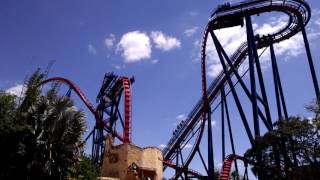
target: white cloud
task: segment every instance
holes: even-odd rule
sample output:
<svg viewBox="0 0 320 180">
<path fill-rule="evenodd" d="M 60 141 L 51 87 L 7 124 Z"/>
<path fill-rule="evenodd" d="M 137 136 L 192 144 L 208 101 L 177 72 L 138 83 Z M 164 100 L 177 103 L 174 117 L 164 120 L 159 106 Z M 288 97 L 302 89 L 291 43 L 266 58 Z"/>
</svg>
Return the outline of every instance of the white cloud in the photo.
<svg viewBox="0 0 320 180">
<path fill-rule="evenodd" d="M 183 33 L 188 37 L 190 37 L 196 33 L 198 31 L 199 27 L 196 26 L 189 29 L 186 29 Z"/>
<path fill-rule="evenodd" d="M 196 39 L 193 43 L 194 48 L 192 52 L 191 59 L 192 57 L 192 62 L 196 63 L 199 62 L 200 62 L 200 58 L 201 54 L 200 56 L 201 46 L 201 41 L 197 39 L 197 41 Z"/>
<path fill-rule="evenodd" d="M 23 96 L 24 96 L 25 90 L 25 86 L 21 84 L 18 84 L 14 86 L 9 88 L 5 91 L 7 93 L 18 96 L 18 97 Z"/>
<path fill-rule="evenodd" d="M 149 59 L 151 56 L 151 48 L 150 39 L 145 33 L 138 31 L 133 31 L 131 32 L 125 33 L 121 38 L 121 39 L 117 46 L 116 52 L 120 52 L 126 63 L 131 63 L 140 61 L 144 59 Z"/>
<path fill-rule="evenodd" d="M 255 32 L 255 34 L 266 35 L 273 33 L 283 28 L 287 25 L 288 19 L 289 18 L 285 15 L 283 15 L 279 17 L 278 18 L 274 17 L 269 18 L 268 21 L 270 21 L 269 23 L 265 23 L 260 26 L 258 25 L 256 25 Z"/>
<path fill-rule="evenodd" d="M 216 121 L 212 120 L 211 121 L 211 125 L 213 128 L 216 124 Z M 206 121 L 205 124 L 206 127 L 208 123 L 207 124 L 208 121 Z"/>
<path fill-rule="evenodd" d="M 151 59 L 151 64 L 155 64 L 159 62 L 159 60 L 157 59 L 153 59 L 152 61 Z"/>
<path fill-rule="evenodd" d="M 184 146 L 185 149 L 189 149 L 193 147 L 193 145 L 189 143 Z"/>
<path fill-rule="evenodd" d="M 160 31 L 151 31 L 150 36 L 144 32 L 140 31 L 132 31 L 124 34 L 122 36 L 117 44 L 116 48 L 115 53 L 120 53 L 123 58 L 125 63 L 129 63 L 138 62 L 142 60 L 150 59 L 152 52 L 152 46 L 151 39 L 154 44 L 154 47 L 160 49 L 164 51 L 169 51 L 181 47 L 181 42 L 177 38 L 169 36 Z M 114 48 L 116 40 L 115 35 L 111 33 L 108 37 L 104 39 L 104 45 L 109 49 Z M 155 64 L 159 62 L 157 58 L 150 61 L 151 64 Z M 95 53 L 91 50 L 95 49 L 91 44 L 89 50 L 92 54 Z M 111 55 L 107 55 L 108 58 Z"/>
<path fill-rule="evenodd" d="M 123 66 L 116 64 L 111 64 L 112 67 L 118 70 L 125 68 L 125 66 Z"/>
<path fill-rule="evenodd" d="M 228 28 L 221 30 L 216 30 L 215 33 L 226 52 L 229 56 L 246 40 L 245 31 L 245 29 L 239 26 L 236 27 Z M 207 42 L 206 54 L 207 72 L 208 76 L 211 77 L 215 77 L 222 71 L 222 67 L 217 53 L 214 44 L 210 35 L 209 34 L 209 38 Z M 194 45 L 201 47 L 201 43 L 196 43 L 195 41 Z M 198 58 L 199 60 L 200 58 L 200 54 Z"/>
<path fill-rule="evenodd" d="M 218 63 L 215 63 L 209 66 L 207 72 L 210 77 L 215 77 L 219 75 L 219 74 L 222 70 L 222 65 Z"/>
<path fill-rule="evenodd" d="M 276 55 L 284 55 L 287 57 L 295 57 L 303 53 L 304 51 L 304 46 L 303 39 L 301 35 L 302 34 L 298 34 L 287 40 L 283 41 L 278 44 L 274 44 L 275 50 Z"/>
<path fill-rule="evenodd" d="M 176 118 L 178 121 L 184 120 L 188 117 L 184 114 L 179 114 Z"/>
<path fill-rule="evenodd" d="M 165 148 L 166 146 L 166 144 L 160 144 L 158 147 L 161 149 Z"/>
<path fill-rule="evenodd" d="M 190 16 L 195 16 L 199 15 L 199 12 L 197 11 L 191 11 L 187 14 Z"/>
<path fill-rule="evenodd" d="M 320 20 L 319 19 L 315 21 L 315 24 L 319 26 L 320 26 Z"/>
<path fill-rule="evenodd" d="M 285 56 L 285 60 L 291 57 L 295 57 L 301 54 L 304 50 L 303 40 L 301 35 L 300 33 L 288 39 L 283 41 L 277 44 L 274 44 L 275 50 L 275 54 L 278 56 Z M 269 18 L 270 23 L 265 23 L 260 26 L 256 28 L 255 33 L 259 34 L 260 35 L 267 35 L 273 32 L 275 32 L 281 29 L 287 25 L 288 17 L 284 15 L 277 18 Z M 270 54 L 269 50 L 261 56 L 260 60 L 263 68 L 266 68 L 270 66 Z"/>
<path fill-rule="evenodd" d="M 154 47 L 161 49 L 165 51 L 168 51 L 173 49 L 178 48 L 181 46 L 181 43 L 177 38 L 165 35 L 165 34 L 160 31 L 152 31 L 151 33 L 151 37 L 156 46 Z"/>
<path fill-rule="evenodd" d="M 187 118 L 188 117 L 184 114 L 179 114 L 176 118 L 176 122 L 173 123 L 174 126 L 177 126 L 182 120 L 186 120 Z"/>
<path fill-rule="evenodd" d="M 219 168 L 221 168 L 223 164 L 221 163 L 223 162 L 220 162 L 216 163 L 216 166 Z"/>
<path fill-rule="evenodd" d="M 314 16 L 315 15 L 320 15 L 320 9 L 314 8 L 312 12 Z"/>
<path fill-rule="evenodd" d="M 214 126 L 216 125 L 216 121 L 212 121 L 211 123 L 213 127 Z"/>
<path fill-rule="evenodd" d="M 97 49 L 91 44 L 88 44 L 87 48 L 89 53 L 89 54 L 94 55 L 98 54 L 97 53 Z"/>
<path fill-rule="evenodd" d="M 201 47 L 201 43 L 200 40 L 195 40 L 193 44 L 195 47 Z"/>
<path fill-rule="evenodd" d="M 303 39 L 301 33 L 299 33 L 289 39 L 282 41 L 278 44 L 274 44 L 275 52 L 276 56 L 282 56 L 281 59 L 288 60 L 292 59 L 292 57 L 296 57 L 304 53 L 305 49 Z M 278 30 L 285 26 L 288 18 L 284 16 L 279 17 L 281 18 L 275 19 L 269 24 L 264 24 L 256 30 L 260 34 L 265 34 L 270 31 L 273 32 Z M 316 17 L 315 15 L 315 20 L 312 19 L 309 24 L 310 24 L 308 30 L 308 37 L 310 41 L 311 45 L 313 43 L 312 42 L 320 37 L 320 27 L 317 27 L 316 25 L 319 15 L 317 15 Z M 264 63 L 264 68 L 266 68 L 270 66 L 270 53 L 268 50 L 261 58 L 262 63 Z"/>
<path fill-rule="evenodd" d="M 106 39 L 105 37 L 104 43 L 107 48 L 111 49 L 113 47 L 116 40 L 115 35 L 111 33 Z"/>
</svg>

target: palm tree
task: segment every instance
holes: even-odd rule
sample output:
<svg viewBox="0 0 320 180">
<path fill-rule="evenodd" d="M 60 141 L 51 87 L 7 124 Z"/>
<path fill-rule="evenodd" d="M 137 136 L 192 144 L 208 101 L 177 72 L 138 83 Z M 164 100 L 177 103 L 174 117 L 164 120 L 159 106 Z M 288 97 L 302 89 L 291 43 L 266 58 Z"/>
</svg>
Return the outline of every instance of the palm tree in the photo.
<svg viewBox="0 0 320 180">
<path fill-rule="evenodd" d="M 73 102 L 69 98 L 63 97 L 59 97 L 57 94 L 56 89 L 53 89 L 48 92 L 46 96 L 41 97 L 38 102 L 34 106 L 33 111 L 29 112 L 28 115 L 34 122 L 32 130 L 33 130 L 36 144 L 36 150 L 34 153 L 34 161 L 31 162 L 31 171 L 35 170 L 37 173 L 38 168 L 42 168 L 45 176 L 54 177 L 55 180 L 57 177 L 64 177 L 66 174 L 69 166 L 76 162 L 79 155 L 82 149 L 79 147 L 82 135 L 85 129 L 85 115 L 83 111 L 78 111 L 75 107 Z"/>
<path fill-rule="evenodd" d="M 45 75 L 38 70 L 30 77 L 26 87 L 26 94 L 21 98 L 21 103 L 13 107 L 12 113 L 5 114 L 6 117 L 11 116 L 4 124 L 8 124 L 8 121 L 18 127 L 15 128 L 20 130 L 17 138 L 17 131 L 11 131 L 7 134 L 9 139 L 13 137 L 14 141 L 8 141 L 0 147 L 8 148 L 6 152 L 11 152 L 13 159 L 4 157 L 7 166 L 11 167 L 11 173 L 0 172 L 0 177 L 15 179 L 62 179 L 66 177 L 68 169 L 77 161 L 82 149 L 80 145 L 83 133 L 86 128 L 84 110 L 79 110 L 74 106 L 74 102 L 67 97 L 59 96 L 57 86 L 52 87 L 49 91 L 42 95 L 38 84 L 44 79 Z M 0 130 L 1 128 L 1 122 L 5 122 L 0 118 Z M 13 147 L 9 145 L 13 143 Z M 1 172 L 5 169 L 0 169 Z M 16 147 L 13 149 L 9 148 Z"/>
</svg>

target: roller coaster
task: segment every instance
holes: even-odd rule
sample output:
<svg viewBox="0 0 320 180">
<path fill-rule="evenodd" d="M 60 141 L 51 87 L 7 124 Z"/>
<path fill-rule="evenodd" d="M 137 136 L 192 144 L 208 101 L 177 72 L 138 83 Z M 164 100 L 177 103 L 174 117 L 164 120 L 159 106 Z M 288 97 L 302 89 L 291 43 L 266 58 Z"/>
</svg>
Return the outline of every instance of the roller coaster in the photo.
<svg viewBox="0 0 320 180">
<path fill-rule="evenodd" d="M 269 47 L 278 120 L 282 118 L 288 119 L 287 109 L 278 66 L 275 53 L 274 44 L 288 39 L 301 32 L 303 38 L 314 89 L 317 98 L 319 98 L 319 88 L 305 27 L 311 18 L 311 11 L 307 2 L 302 0 L 249 0 L 234 4 L 226 3 L 215 9 L 211 16 L 203 34 L 201 52 L 202 96 L 185 119 L 178 125 L 167 145 L 162 151 L 163 155 L 164 172 L 168 168 L 173 168 L 175 172 L 171 179 L 213 179 L 214 173 L 213 141 L 211 116 L 220 109 L 222 130 L 221 132 L 223 165 L 219 179 L 229 179 L 232 164 L 236 165 L 234 170 L 238 171 L 237 160 L 243 161 L 245 168 L 250 164 L 259 164 L 259 162 L 250 162 L 236 153 L 227 99 L 227 95 L 232 95 L 248 140 L 252 145 L 255 138 L 260 136 L 260 122 L 262 122 L 265 128 L 269 131 L 273 129 L 273 121 L 271 117 L 270 108 L 260 63 L 258 49 L 265 49 Z M 107 73 L 97 97 L 97 108 L 93 106 L 76 85 L 67 79 L 59 77 L 48 79 L 41 84 L 45 84 L 54 81 L 62 82 L 68 85 L 81 99 L 92 113 L 96 120 L 94 129 L 89 134 L 85 141 L 92 137 L 92 158 L 97 163 L 101 163 L 103 152 L 105 134 L 110 133 L 122 143 L 131 143 L 131 85 L 135 78 L 119 77 L 111 73 Z M 268 34 L 254 34 L 252 22 L 252 16 L 270 12 L 279 12 L 289 16 L 287 25 L 275 32 Z M 230 56 L 225 51 L 214 31 L 237 26 L 246 28 L 247 41 L 242 43 L 236 51 Z M 223 70 L 207 88 L 206 69 L 207 44 L 208 40 L 212 40 L 217 52 Z M 236 88 L 238 84 L 243 90 L 252 107 L 252 115 L 245 113 Z M 192 169 L 191 162 L 200 158 L 204 173 Z M 227 122 L 229 140 L 231 145 L 231 151 L 228 156 L 226 151 L 225 124 Z M 237 69 L 246 61 L 249 66 L 245 74 L 241 75 Z M 243 80 L 243 76 L 248 73 L 250 78 L 250 84 L 246 85 Z M 207 135 L 206 148 L 200 145 L 204 137 L 205 130 Z M 124 95 L 122 113 L 119 107 L 122 95 Z M 248 122 L 249 116 L 253 124 L 253 134 Z M 202 147 L 207 154 L 207 160 L 203 157 Z M 246 168 L 244 177 L 248 178 Z M 184 147 L 192 145 L 188 150 Z M 116 126 L 118 121 L 120 125 Z"/>
<path fill-rule="evenodd" d="M 105 138 L 108 133 L 110 133 L 115 137 L 122 143 L 131 143 L 131 112 L 132 114 L 131 105 L 131 85 L 134 81 L 133 77 L 129 79 L 128 77 L 119 77 L 111 73 L 107 73 L 104 78 L 101 88 L 97 96 L 97 102 L 98 104 L 96 108 L 89 101 L 81 90 L 76 84 L 69 80 L 61 77 L 56 77 L 50 78 L 42 82 L 41 85 L 48 84 L 46 83 L 52 82 L 65 83 L 69 88 L 67 95 L 70 96 L 71 89 L 75 92 L 94 116 L 96 121 L 93 130 L 89 133 L 84 142 L 88 141 L 89 138 L 92 137 L 92 151 L 91 149 L 92 160 L 97 164 L 101 164 L 105 145 Z M 123 101 L 124 108 L 122 108 L 122 113 L 119 107 L 121 100 L 122 96 L 124 96 L 124 103 Z M 120 122 L 120 126 L 116 124 L 118 120 Z M 119 133 L 119 128 L 123 133 Z"/>
</svg>

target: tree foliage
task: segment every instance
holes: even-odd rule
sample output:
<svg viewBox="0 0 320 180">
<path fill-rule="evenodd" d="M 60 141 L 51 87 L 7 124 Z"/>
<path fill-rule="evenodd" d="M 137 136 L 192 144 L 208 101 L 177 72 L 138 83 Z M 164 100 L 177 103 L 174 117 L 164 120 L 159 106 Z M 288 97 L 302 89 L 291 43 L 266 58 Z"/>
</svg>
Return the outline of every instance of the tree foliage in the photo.
<svg viewBox="0 0 320 180">
<path fill-rule="evenodd" d="M 81 150 L 80 146 L 82 135 L 85 129 L 85 115 L 83 111 L 75 108 L 73 101 L 66 97 L 58 95 L 56 86 L 47 91 L 45 94 L 41 94 L 39 86 L 40 82 L 44 80 L 45 75 L 38 70 L 29 78 L 26 87 L 26 92 L 21 99 L 21 103 L 18 104 L 18 97 L 6 93 L 2 91 L 0 94 L 0 138 L 0 179 L 60 179 L 65 178 L 70 167 L 77 163 Z"/>
<path fill-rule="evenodd" d="M 292 117 L 287 120 L 279 120 L 274 125 L 274 130 L 270 131 L 263 136 L 255 140 L 253 147 L 247 151 L 245 155 L 249 160 L 257 162 L 258 153 L 262 153 L 262 163 L 254 165 L 253 171 L 255 172 L 259 171 L 264 173 L 264 177 L 267 179 L 318 179 L 320 176 L 320 125 L 319 127 L 320 121 L 319 115 L 320 109 L 319 104 L 308 107 L 308 109 L 315 113 L 315 118 L 308 118 Z"/>
<path fill-rule="evenodd" d="M 89 180 L 96 180 L 99 174 L 99 169 L 88 156 L 83 154 L 83 155 L 80 156 L 80 160 L 71 167 L 68 173 L 68 179 L 75 179 L 80 180 L 78 179 Z"/>
</svg>

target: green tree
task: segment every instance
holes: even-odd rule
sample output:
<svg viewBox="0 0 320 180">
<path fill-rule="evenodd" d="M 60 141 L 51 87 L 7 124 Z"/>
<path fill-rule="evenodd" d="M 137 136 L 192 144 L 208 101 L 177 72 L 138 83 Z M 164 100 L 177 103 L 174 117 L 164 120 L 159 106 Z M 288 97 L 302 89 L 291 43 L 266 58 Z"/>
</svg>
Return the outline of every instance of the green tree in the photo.
<svg viewBox="0 0 320 180">
<path fill-rule="evenodd" d="M 58 89 L 56 85 L 42 96 L 39 85 L 44 79 L 45 75 L 38 70 L 29 78 L 26 87 L 25 95 L 21 98 L 21 104 L 17 104 L 17 97 L 1 92 L 0 97 L 0 148 L 0 155 L 1 159 L 0 164 L 0 179 L 63 179 L 67 174 L 68 169 L 77 161 L 82 150 L 79 145 L 81 142 L 82 135 L 85 130 L 85 115 L 83 111 L 75 108 L 73 101 L 66 97 L 57 95 Z"/>
<path fill-rule="evenodd" d="M 220 171 L 219 170 L 215 168 L 214 173 L 214 179 L 217 180 L 218 180 L 220 175 Z"/>
<path fill-rule="evenodd" d="M 234 170 L 234 171 L 231 172 L 230 177 L 231 180 L 239 180 L 244 178 L 240 176 L 239 172 L 238 172 Z"/>
<path fill-rule="evenodd" d="M 26 142 L 28 137 L 29 131 L 28 127 L 23 124 L 19 124 L 16 120 L 17 107 L 16 102 L 16 97 L 12 95 L 6 93 L 2 91 L 0 94 L 0 148 L 0 169 L 1 167 L 0 175 L 0 179 L 5 179 L 15 174 L 16 173 L 15 169 L 20 169 L 21 173 L 26 174 L 26 167 L 21 164 L 25 164 L 25 159 L 26 147 L 24 142 Z"/>
<path fill-rule="evenodd" d="M 99 167 L 93 163 L 93 162 L 88 156 L 83 154 L 80 158 L 80 161 L 74 164 L 69 170 L 68 175 L 68 179 L 77 179 L 90 180 L 96 180 L 99 174 Z"/>
<path fill-rule="evenodd" d="M 274 125 L 274 130 L 270 131 L 263 136 L 255 140 L 253 147 L 246 152 L 245 157 L 252 161 L 257 162 L 257 158 L 258 152 L 262 152 L 262 164 L 256 164 L 253 169 L 254 172 L 263 171 L 266 179 L 318 179 L 320 176 L 320 154 L 319 121 L 320 123 L 319 114 L 319 103 L 308 108 L 315 113 L 315 118 L 310 119 L 306 118 L 303 119 L 299 117 L 290 117 L 289 120 L 279 120 Z M 297 162 L 294 161 L 294 154 L 297 158 Z"/>
</svg>

